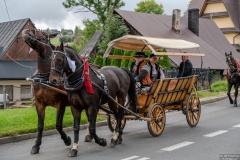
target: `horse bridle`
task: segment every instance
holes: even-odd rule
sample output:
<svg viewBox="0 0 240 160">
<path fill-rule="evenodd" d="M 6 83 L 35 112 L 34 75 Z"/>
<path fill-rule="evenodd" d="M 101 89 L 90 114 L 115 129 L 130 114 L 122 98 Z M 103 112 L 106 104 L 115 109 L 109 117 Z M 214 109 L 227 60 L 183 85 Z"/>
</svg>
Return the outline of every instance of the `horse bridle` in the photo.
<svg viewBox="0 0 240 160">
<path fill-rule="evenodd" d="M 67 62 L 67 58 L 69 58 L 66 54 L 65 52 L 57 51 L 53 51 L 53 54 L 51 62 L 51 70 L 52 70 L 60 74 L 61 77 L 63 77 L 64 69 L 64 64 L 69 62 Z M 65 59 L 64 63 L 63 63 L 61 68 L 62 68 L 61 70 L 56 68 L 55 65 L 54 61 L 56 56 L 58 53 L 59 53 L 65 56 Z M 83 61 L 81 57 L 80 58 L 82 62 L 83 62 L 81 66 L 78 68 L 77 68 L 75 72 L 78 70 L 79 70 L 84 66 L 86 62 Z M 72 76 L 74 72 L 73 73 L 69 75 L 66 79 L 66 80 L 71 76 Z M 68 65 L 69 67 L 69 64 Z"/>
<path fill-rule="evenodd" d="M 227 59 L 227 63 L 229 67 L 231 72 L 235 72 L 235 71 L 237 68 L 235 66 L 234 58 L 230 55 L 226 55 Z"/>
<path fill-rule="evenodd" d="M 30 33 L 29 36 L 31 40 L 39 41 L 37 42 L 44 44 L 42 45 L 51 46 L 48 44 L 46 44 L 41 41 L 42 40 L 50 42 L 50 39 L 49 34 L 46 33 L 47 37 L 48 38 L 39 37 L 41 36 L 36 36 L 37 31 L 38 32 L 41 32 L 37 30 L 30 30 L 29 28 L 29 31 L 34 31 L 34 34 L 35 36 L 32 36 Z M 29 46 L 30 47 L 35 50 L 37 50 L 37 48 L 32 46 L 29 42 L 25 40 L 25 41 Z"/>
</svg>

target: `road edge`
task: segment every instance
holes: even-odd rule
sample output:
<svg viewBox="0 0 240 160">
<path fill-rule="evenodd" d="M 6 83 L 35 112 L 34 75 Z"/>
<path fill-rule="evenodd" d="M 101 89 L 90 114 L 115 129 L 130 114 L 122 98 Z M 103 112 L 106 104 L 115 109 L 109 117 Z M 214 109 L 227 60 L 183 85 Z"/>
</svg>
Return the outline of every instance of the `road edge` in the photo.
<svg viewBox="0 0 240 160">
<path fill-rule="evenodd" d="M 12 143 L 21 141 L 35 138 L 37 137 L 37 133 L 28 133 L 30 134 L 25 134 L 14 136 L 0 138 L 0 145 L 3 144 Z M 228 98 L 225 94 L 224 96 L 213 97 L 205 98 L 200 98 L 201 104 L 202 105 L 203 105 L 215 102 Z M 43 136 L 47 136 L 51 135 L 58 134 L 58 131 L 55 129 L 51 130 L 43 131 Z M 101 122 L 97 122 L 96 125 L 98 127 L 102 126 L 106 126 L 107 125 L 107 121 L 99 121 Z M 62 130 L 66 131 L 64 132 L 73 131 L 73 128 L 71 127 L 67 127 Z M 88 124 L 84 124 L 80 126 L 80 130 L 83 130 L 87 128 Z"/>
</svg>

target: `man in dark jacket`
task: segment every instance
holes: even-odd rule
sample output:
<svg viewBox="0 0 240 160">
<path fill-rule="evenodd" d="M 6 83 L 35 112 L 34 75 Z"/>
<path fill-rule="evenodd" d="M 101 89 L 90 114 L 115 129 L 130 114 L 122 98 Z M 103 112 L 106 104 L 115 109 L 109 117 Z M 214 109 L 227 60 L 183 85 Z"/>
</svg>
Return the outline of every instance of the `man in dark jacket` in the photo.
<svg viewBox="0 0 240 160">
<path fill-rule="evenodd" d="M 137 52 L 134 57 L 135 58 L 135 62 L 132 63 L 130 69 L 130 70 L 133 74 L 135 78 L 136 81 L 139 82 L 140 82 L 142 87 L 146 86 L 150 86 L 152 83 L 151 79 L 150 78 L 150 66 L 145 62 L 145 58 L 148 57 L 142 52 Z"/>
<path fill-rule="evenodd" d="M 182 77 L 191 76 L 192 74 L 192 70 L 193 66 L 192 68 L 192 63 L 189 61 L 188 56 L 182 56 L 182 62 L 180 63 L 179 72 L 177 77 Z"/>
</svg>

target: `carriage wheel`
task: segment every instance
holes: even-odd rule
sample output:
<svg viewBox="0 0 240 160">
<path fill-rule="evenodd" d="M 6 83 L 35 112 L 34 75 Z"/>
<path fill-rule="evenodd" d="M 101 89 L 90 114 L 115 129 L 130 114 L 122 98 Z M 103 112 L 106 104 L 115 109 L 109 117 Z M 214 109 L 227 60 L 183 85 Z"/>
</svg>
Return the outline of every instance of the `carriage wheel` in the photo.
<svg viewBox="0 0 240 160">
<path fill-rule="evenodd" d="M 165 114 L 165 112 L 163 108 L 160 104 L 155 104 L 157 103 L 153 104 L 148 112 L 148 118 L 151 118 L 151 120 L 147 122 L 148 129 L 150 133 L 153 137 L 159 136 L 163 131 L 165 126 L 166 119 Z"/>
<path fill-rule="evenodd" d="M 109 114 L 107 118 L 107 122 L 108 128 L 109 128 L 111 132 L 113 132 L 115 128 L 117 123 L 116 119 L 114 115 Z M 123 118 L 121 122 L 121 129 L 123 130 L 126 124 L 126 118 Z"/>
<path fill-rule="evenodd" d="M 186 106 L 186 118 L 188 123 L 190 127 L 195 127 L 198 123 L 200 118 L 201 110 L 201 106 L 199 98 L 194 94 L 192 94 L 188 99 Z"/>
</svg>

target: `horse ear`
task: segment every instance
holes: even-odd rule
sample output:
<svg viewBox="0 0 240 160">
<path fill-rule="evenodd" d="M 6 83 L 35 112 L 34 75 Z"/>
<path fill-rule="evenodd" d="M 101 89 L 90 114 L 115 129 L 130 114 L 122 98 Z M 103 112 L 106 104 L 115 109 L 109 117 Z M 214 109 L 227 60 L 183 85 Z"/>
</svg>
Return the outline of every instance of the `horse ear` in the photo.
<svg viewBox="0 0 240 160">
<path fill-rule="evenodd" d="M 58 34 L 59 33 L 52 33 L 48 36 L 51 38 L 55 38 Z"/>
<path fill-rule="evenodd" d="M 60 48 L 63 52 L 64 50 L 64 42 L 62 41 L 60 45 Z"/>
<path fill-rule="evenodd" d="M 225 51 L 225 56 L 227 56 L 227 53 Z"/>
</svg>

